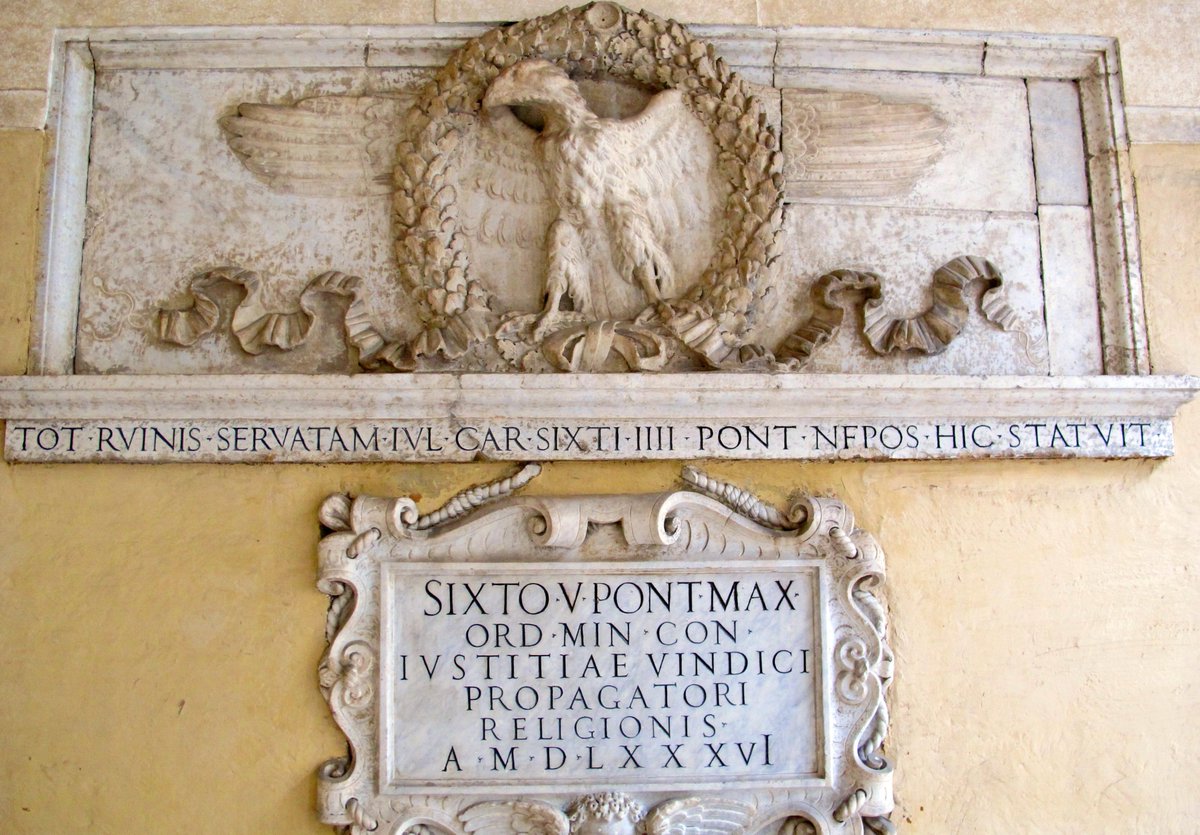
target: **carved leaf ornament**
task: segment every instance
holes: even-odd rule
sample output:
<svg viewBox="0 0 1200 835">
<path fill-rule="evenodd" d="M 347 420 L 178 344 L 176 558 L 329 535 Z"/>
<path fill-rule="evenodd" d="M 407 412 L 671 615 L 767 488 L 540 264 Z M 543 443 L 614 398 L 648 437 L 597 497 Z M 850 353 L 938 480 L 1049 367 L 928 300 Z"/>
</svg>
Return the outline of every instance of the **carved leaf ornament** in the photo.
<svg viewBox="0 0 1200 835">
<path fill-rule="evenodd" d="M 1018 318 L 1002 297 L 1000 271 L 982 258 L 963 255 L 933 274 L 933 305 L 918 317 L 897 317 L 884 312 L 882 281 L 875 273 L 838 269 L 812 286 L 813 314 L 773 351 L 745 340 L 767 291 L 767 274 L 779 257 L 785 193 L 852 198 L 907 190 L 940 153 L 946 123 L 925 104 L 887 102 L 865 94 L 797 90 L 784 97 L 784 117 L 805 126 L 787 156 L 753 89 L 706 43 L 675 22 L 601 1 L 500 27 L 466 42 L 421 89 L 366 96 L 320 96 L 289 105 L 245 103 L 221 122 L 231 149 L 253 175 L 277 191 L 306 196 L 362 196 L 391 193 L 395 258 L 401 279 L 413 296 L 420 321 L 414 334 L 397 341 L 371 322 L 362 278 L 335 271 L 319 274 L 304 288 L 296 311 L 272 311 L 259 273 L 231 264 L 193 277 L 189 306 L 159 311 L 158 336 L 163 342 L 188 346 L 215 330 L 222 316 L 215 288 L 235 284 L 246 294 L 231 316 L 232 331 L 247 354 L 302 345 L 316 318 L 316 294 L 348 298 L 343 328 L 362 368 L 405 370 L 470 369 L 541 371 L 664 371 L 681 352 L 687 365 L 722 369 L 795 370 L 802 368 L 842 325 L 843 311 L 835 296 L 861 296 L 864 340 L 873 352 L 939 353 L 960 333 L 968 314 L 966 287 L 978 280 L 988 284 L 981 303 L 986 320 L 1008 331 Z M 560 108 L 575 100 L 585 105 L 581 122 L 563 129 L 542 112 L 534 128 L 523 96 L 555 90 Z M 494 275 L 498 266 L 533 291 L 543 281 L 546 299 L 541 313 L 517 309 Z M 687 253 L 696 262 L 680 267 L 680 241 L 704 241 L 712 255 Z M 612 100 L 641 101 L 624 119 Z M 610 96 L 587 99 L 586 91 L 601 88 Z"/>
<path fill-rule="evenodd" d="M 490 294 L 473 274 L 459 229 L 449 168 L 464 120 L 477 118 L 481 98 L 502 69 L 535 57 L 587 75 L 600 74 L 655 89 L 678 89 L 693 112 L 710 131 L 718 148 L 718 164 L 734 195 L 714 261 L 685 296 L 674 300 L 664 322 L 678 338 L 717 365 L 737 348 L 739 334 L 745 331 L 761 274 L 777 256 L 783 204 L 782 158 L 778 138 L 756 97 L 710 45 L 691 37 L 683 26 L 644 12 L 631 12 L 610 3 L 599 3 L 498 28 L 465 45 L 421 92 L 409 118 L 408 135 L 398 144 L 394 204 L 397 256 L 402 273 L 427 308 L 430 326 L 412 345 L 415 357 L 440 354 L 451 360 L 463 355 L 474 341 L 486 338 Z"/>
</svg>

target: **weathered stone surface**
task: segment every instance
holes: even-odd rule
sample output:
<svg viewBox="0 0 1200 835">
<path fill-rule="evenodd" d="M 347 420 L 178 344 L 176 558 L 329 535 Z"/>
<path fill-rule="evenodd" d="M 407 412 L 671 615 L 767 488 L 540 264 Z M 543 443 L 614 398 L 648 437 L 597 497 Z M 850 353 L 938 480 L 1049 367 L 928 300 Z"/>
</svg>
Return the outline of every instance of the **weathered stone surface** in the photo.
<svg viewBox="0 0 1200 835">
<path fill-rule="evenodd" d="M 1174 107 L 1130 107 L 1125 109 L 1131 141 L 1140 144 L 1200 144 L 1200 108 Z"/>
<path fill-rule="evenodd" d="M 1038 219 L 1041 242 L 1043 272 L 1046 277 L 1045 293 L 1051 374 L 1101 374 L 1103 369 L 1102 356 L 1097 349 L 1100 344 L 1100 327 L 1096 303 L 1098 295 L 1090 213 L 1087 208 L 1070 206 L 1040 206 Z"/>
<path fill-rule="evenodd" d="M 697 458 L 751 458 L 769 460 L 920 460 L 963 458 L 1162 458 L 1174 453 L 1169 419 L 1094 416 L 1008 416 L 932 421 L 917 418 L 867 419 L 799 416 L 763 421 L 748 417 L 719 420 L 616 421 L 524 420 L 447 421 L 434 419 L 399 421 L 180 421 L 88 420 L 76 422 L 10 421 L 6 424 L 5 458 L 15 462 L 100 462 L 309 463 L 371 461 L 435 462 L 489 460 L 685 460 Z"/>
<path fill-rule="evenodd" d="M 986 31 L 1048 33 L 1037 37 L 1051 43 L 1063 37 L 1057 33 L 1104 34 L 1120 39 L 1122 53 L 1131 65 L 1126 86 L 1129 101 L 1136 104 L 1200 106 L 1200 95 L 1189 72 L 1200 54 L 1194 35 L 1200 18 L 1200 11 L 1192 4 L 1127 3 L 1120 0 L 1100 0 L 1083 8 L 1074 4 L 1048 5 L 1037 0 L 1018 0 L 1014 2 L 971 2 L 933 6 L 923 0 L 871 0 L 850 6 L 838 0 L 827 0 L 799 5 L 789 0 L 762 0 L 759 23 L 768 26 L 852 27 L 865 26 L 893 29 L 920 28 L 934 42 L 975 34 L 981 47 L 986 40 L 990 53 L 994 40 Z"/>
<path fill-rule="evenodd" d="M 135 385 L 113 377 L 80 377 L 63 386 L 51 378 L 25 378 L 20 385 L 0 386 L 0 411 L 7 416 L 5 457 L 22 461 L 404 461 L 669 459 L 673 458 L 874 459 L 1058 457 L 1161 457 L 1172 453 L 1170 418 L 1196 387 L 1195 378 L 910 377 L 901 389 L 886 375 L 697 375 L 660 376 L 574 375 L 566 382 L 547 376 L 479 375 L 362 376 L 330 379 L 322 389 L 307 387 L 308 377 L 141 377 Z"/>
<path fill-rule="evenodd" d="M 397 313 L 411 308 L 408 296 L 400 286 L 390 245 L 388 194 L 317 199 L 272 190 L 237 161 L 217 117 L 233 112 L 241 101 L 252 98 L 293 101 L 334 91 L 351 95 L 379 87 L 406 89 L 421 75 L 411 70 L 341 70 L 330 72 L 289 69 L 218 73 L 184 69 L 170 73 L 104 72 L 97 78 L 88 188 L 89 219 L 83 269 L 86 281 L 81 305 L 76 369 L 82 373 L 244 371 L 259 365 L 274 371 L 347 372 L 353 368 L 338 332 L 337 309 L 321 300 L 318 312 L 328 323 L 314 329 L 312 340 L 290 352 L 271 351 L 255 358 L 231 348 L 225 338 L 211 339 L 188 349 L 162 342 L 154 334 L 156 303 L 179 297 L 194 275 L 224 264 L 253 264 L 263 277 L 265 293 L 277 309 L 286 309 L 313 275 L 332 268 L 357 275 L 367 284 L 371 310 L 381 323 L 397 323 Z"/>
<path fill-rule="evenodd" d="M 625 117 L 647 108 L 637 124 L 672 126 L 648 159 L 634 165 L 615 150 L 588 150 L 582 169 L 632 185 L 637 200 L 620 200 L 621 231 L 590 228 L 586 215 L 548 231 L 566 209 L 554 160 L 533 151 L 526 127 L 490 115 L 505 107 L 488 63 L 467 57 L 436 95 L 491 96 L 485 116 L 432 117 L 437 98 L 419 90 L 430 68 L 475 29 L 448 29 L 412 40 L 357 38 L 347 31 L 320 46 L 317 64 L 360 63 L 357 69 L 264 69 L 296 62 L 286 43 L 275 42 L 241 57 L 235 39 L 200 40 L 173 54 L 137 41 L 106 41 L 92 49 L 98 63 L 87 238 L 74 367 L 85 372 L 353 371 L 360 365 L 473 370 L 690 370 L 708 365 L 730 369 L 777 351 L 786 369 L 980 373 L 1047 373 L 1035 235 L 981 231 L 1032 212 L 1036 204 L 1025 85 L 1019 80 L 960 75 L 795 68 L 816 48 L 789 32 L 783 58 L 738 31 L 714 28 L 719 48 L 750 71 L 781 61 L 774 87 L 746 87 L 763 98 L 748 110 L 782 126 L 783 167 L 790 199 L 831 206 L 795 206 L 781 234 L 770 205 L 779 196 L 765 179 L 745 204 L 727 199 L 739 175 L 714 163 L 719 154 L 778 141 L 748 133 L 728 148 L 736 109 L 697 119 L 679 100 L 640 94 L 617 78 L 570 84 L 596 113 Z M 838 269 L 876 274 L 882 298 L 863 327 L 902 335 L 884 340 L 843 326 L 831 346 L 797 349 L 813 281 Z M 978 293 L 967 269 L 954 324 L 935 335 L 901 336 L 914 326 L 940 268 L 965 255 L 992 277 L 978 318 L 967 313 Z M 455 149 L 446 155 L 404 133 L 423 118 L 453 132 Z M 874 66 L 844 38 L 812 41 L 854 67 Z M 701 91 L 709 64 L 696 58 L 672 85 Z M 458 231 L 438 253 L 412 242 L 435 240 L 434 226 Z M 911 224 L 895 209 L 851 209 L 864 204 L 910 208 L 928 219 Z M 718 268 L 716 255 L 734 244 L 734 263 Z M 892 36 L 890 54 L 899 61 L 910 47 Z M 780 243 L 785 257 L 768 273 L 762 269 Z M 148 76 L 143 70 L 164 63 L 182 68 Z M 586 264 L 578 278 L 562 267 L 572 259 Z M 187 237 L 158 234 L 165 219 Z M 146 173 L 131 184 L 123 174 L 131 165 Z M 630 72 L 658 72 L 641 57 Z M 933 219 L 928 209 L 970 210 Z M 570 257 L 574 237 L 593 241 Z M 395 176 L 391 142 L 402 142 Z M 406 109 L 415 96 L 426 96 L 414 114 Z M 148 273 L 161 290 L 146 294 Z M 204 68 L 238 65 L 215 75 Z"/>
<path fill-rule="evenodd" d="M 362 370 L 445 372 L 828 372 L 898 374 L 911 390 L 913 374 L 1015 375 L 1020 386 L 1068 370 L 1148 371 L 1133 198 L 1114 44 L 1108 39 L 995 35 L 975 66 L 979 36 L 711 28 L 712 44 L 669 21 L 600 3 L 493 30 L 468 25 L 403 31 L 348 28 L 278 32 L 207 30 L 176 44 L 171 33 L 110 33 L 64 44 L 52 176 L 47 187 L 46 280 L 40 289 L 30 368 L 43 373 L 341 373 Z M 1031 131 L 1043 148 L 1087 144 L 1089 205 L 1065 227 L 1047 212 L 1038 226 L 1037 199 L 1078 199 L 1079 177 L 1036 172 Z M 1041 415 L 1081 423 L 1146 418 L 1150 411 L 1092 408 L 1073 401 L 1036 413 L 981 403 L 962 416 L 986 425 Z M 420 402 L 456 401 L 460 379 L 425 376 Z M 223 392 L 224 414 L 171 413 L 168 420 L 229 421 L 245 392 Z M 553 419 L 490 402 L 477 419 Z M 883 430 L 879 415 L 858 406 L 829 416 Z M 906 394 L 899 412 L 933 426 L 951 412 L 915 408 Z M 1048 300 L 1044 286 L 1050 269 L 1082 277 Z M 41 391 L 19 419 L 44 422 L 53 396 Z M 1095 257 L 1092 271 L 1079 223 L 1090 217 Z M 753 84 L 730 74 L 721 52 L 756 76 Z M 335 423 L 360 416 L 339 407 L 316 417 Z M 109 420 L 117 394 L 105 392 L 97 420 Z M 1058 454 L 1018 440 L 1012 454 Z M 723 414 L 755 426 L 760 408 Z M 1085 307 L 1094 284 L 1099 331 Z M 277 429 L 280 411 L 254 414 Z M 917 443 L 907 455 L 940 455 Z M 186 454 L 223 455 L 203 444 Z M 1163 443 L 1137 449 L 1160 455 Z"/>
<path fill-rule="evenodd" d="M 945 125 L 940 135 L 928 129 L 926 119 L 910 125 L 911 116 L 878 121 L 860 119 L 861 144 L 875 132 L 884 149 L 873 162 L 876 169 L 922 163 L 909 187 L 878 196 L 870 193 L 856 201 L 911 207 L 963 209 L 1030 213 L 1036 205 L 1025 86 L 1022 81 L 958 75 L 784 69 L 777 74 L 777 84 L 783 89 L 785 130 L 783 139 L 790 163 L 803 170 L 795 148 L 788 148 L 789 142 L 806 142 L 794 115 L 801 98 L 789 88 L 827 90 L 876 96 L 894 108 L 900 105 L 929 107 L 930 116 Z M 789 198 L 805 199 L 807 190 L 802 183 L 789 183 Z M 932 145 L 931 152 L 924 152 L 926 144 Z"/>
<path fill-rule="evenodd" d="M 820 571 L 804 563 L 742 563 L 732 568 L 692 561 L 629 564 L 617 569 L 603 564 L 491 563 L 484 565 L 384 564 L 380 608 L 388 646 L 381 646 L 381 777 L 390 792 L 471 786 L 480 790 L 525 793 L 534 785 L 587 792 L 603 771 L 603 784 L 683 790 L 820 776 L 823 764 L 817 672 Z"/>
<path fill-rule="evenodd" d="M 928 309 L 932 297 L 934 272 L 942 265 L 965 253 L 989 252 L 988 260 L 1006 277 L 1001 294 L 1017 316 L 1008 331 L 985 319 L 972 288 L 965 327 L 943 352 L 927 355 L 914 351 L 879 354 L 870 348 L 857 325 L 858 314 L 848 317 L 828 345 L 815 351 L 808 365 L 813 371 L 846 373 L 852 371 L 963 374 L 1046 374 L 1048 368 L 1036 218 L 1031 216 L 917 210 L 868 206 L 855 207 L 797 204 L 788 207 L 785 228 L 789 237 L 806 244 L 787 251 L 777 267 L 779 285 L 792 291 L 766 310 L 756 338 L 771 346 L 812 310 L 812 283 L 820 276 L 844 266 L 858 265 L 881 276 L 882 310 L 896 317 L 912 317 Z"/>
<path fill-rule="evenodd" d="M 532 464 L 510 477 L 464 491 L 437 510 L 422 515 L 412 500 L 332 495 L 321 508 L 321 523 L 332 531 L 321 543 L 319 588 L 332 596 L 320 686 L 355 756 L 329 761 L 322 769 L 318 805 L 323 821 L 386 828 L 433 813 L 450 832 L 501 833 L 533 818 L 546 833 L 590 832 L 597 815 L 623 832 L 668 833 L 685 821 L 724 832 L 754 831 L 789 815 L 837 831 L 891 813 L 891 767 L 880 751 L 889 727 L 885 698 L 892 677 L 881 551 L 844 506 L 831 499 L 803 498 L 784 513 L 738 487 L 687 467 L 683 475 L 691 490 L 655 495 L 512 497 L 540 471 Z M 564 795 L 578 798 L 564 810 Z"/>
<path fill-rule="evenodd" d="M 693 22 L 711 24 L 752 24 L 757 22 L 757 6 L 752 0 L 701 0 L 650 0 L 637 6 L 658 15 Z M 554 0 L 510 0 L 503 15 L 499 15 L 495 3 L 484 0 L 435 0 L 435 15 L 438 22 L 483 22 L 492 23 L 502 20 L 513 20 L 551 13 L 561 8 L 563 4 Z"/>
<path fill-rule="evenodd" d="M 1088 206 L 1088 187 L 1083 140 L 1084 136 L 1079 107 L 1079 90 L 1074 82 L 1029 80 L 1028 91 L 1038 203 L 1042 204 Z"/>
</svg>

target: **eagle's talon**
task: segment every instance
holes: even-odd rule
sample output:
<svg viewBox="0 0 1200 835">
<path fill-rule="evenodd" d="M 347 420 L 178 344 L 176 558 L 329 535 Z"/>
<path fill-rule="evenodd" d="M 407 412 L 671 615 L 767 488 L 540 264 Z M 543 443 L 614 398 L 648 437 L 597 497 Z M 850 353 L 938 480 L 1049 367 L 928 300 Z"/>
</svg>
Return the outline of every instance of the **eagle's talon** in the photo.
<svg viewBox="0 0 1200 835">
<path fill-rule="evenodd" d="M 665 289 L 671 282 L 671 274 L 669 266 L 657 258 L 651 256 L 646 263 L 635 266 L 633 277 L 642 288 L 651 304 L 660 302 L 666 294 Z"/>
<path fill-rule="evenodd" d="M 531 331 L 531 340 L 536 343 L 542 342 L 546 335 L 555 330 L 560 318 L 556 312 L 552 311 L 547 311 L 538 317 L 537 321 Z"/>
</svg>

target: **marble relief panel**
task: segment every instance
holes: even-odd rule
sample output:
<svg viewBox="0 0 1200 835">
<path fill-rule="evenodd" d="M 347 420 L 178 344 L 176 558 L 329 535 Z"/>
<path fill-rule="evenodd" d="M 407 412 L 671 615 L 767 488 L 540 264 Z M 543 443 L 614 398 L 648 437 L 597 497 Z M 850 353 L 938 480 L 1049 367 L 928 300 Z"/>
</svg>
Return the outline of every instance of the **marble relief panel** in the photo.
<svg viewBox="0 0 1200 835">
<path fill-rule="evenodd" d="M 1078 228 L 1040 229 L 1056 200 L 1081 203 L 1082 127 L 1075 83 L 985 76 L 974 63 L 919 60 L 909 72 L 879 69 L 868 53 L 845 52 L 837 70 L 797 65 L 816 53 L 771 49 L 771 40 L 723 30 L 709 43 L 671 22 L 601 3 L 498 29 L 387 39 L 341 58 L 360 67 L 271 68 L 235 40 L 222 41 L 206 63 L 203 42 L 188 45 L 184 69 L 134 44 L 111 50 L 122 59 L 95 71 L 84 249 L 74 359 L 76 373 L 350 373 L 358 371 L 748 371 L 1038 375 L 1100 369 L 1096 262 Z M 887 67 L 903 60 L 905 45 L 889 42 Z M 752 80 L 743 80 L 723 62 L 725 52 Z"/>
<path fill-rule="evenodd" d="M 348 372 L 353 368 L 334 309 L 321 304 L 316 312 L 325 319 L 305 343 L 288 352 L 271 351 L 252 357 L 239 349 L 226 328 L 217 328 L 212 339 L 187 351 L 157 338 L 157 308 L 184 295 L 193 276 L 226 264 L 252 265 L 261 276 L 267 305 L 283 309 L 292 306 L 311 275 L 334 269 L 360 276 L 369 288 L 365 302 L 382 324 L 397 325 L 411 305 L 399 281 L 391 247 L 388 188 L 375 195 L 302 195 L 273 189 L 241 163 L 220 123 L 244 101 L 294 102 L 325 95 L 354 96 L 378 90 L 405 91 L 426 74 L 418 70 L 362 70 L 132 70 L 97 74 L 88 190 L 88 218 L 76 369 L 82 373 L 195 373 L 257 370 L 299 373 Z"/>
</svg>

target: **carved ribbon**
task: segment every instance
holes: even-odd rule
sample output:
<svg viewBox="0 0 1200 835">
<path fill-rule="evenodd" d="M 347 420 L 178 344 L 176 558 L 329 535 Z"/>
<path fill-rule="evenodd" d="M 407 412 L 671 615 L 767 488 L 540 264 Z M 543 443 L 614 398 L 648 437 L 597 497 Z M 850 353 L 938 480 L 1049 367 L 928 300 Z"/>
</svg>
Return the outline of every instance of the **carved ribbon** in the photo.
<svg viewBox="0 0 1200 835">
<path fill-rule="evenodd" d="M 415 366 L 408 346 L 388 342 L 370 320 L 362 292 L 362 281 L 360 277 L 336 271 L 324 272 L 314 278 L 301 293 L 298 310 L 283 312 L 270 310 L 264 298 L 264 283 L 259 273 L 234 266 L 224 266 L 203 273 L 190 283 L 191 303 L 186 309 L 159 309 L 158 330 L 161 340 L 188 347 L 214 330 L 220 318 L 221 308 L 213 292 L 221 285 L 228 284 L 243 288 L 246 296 L 233 310 L 232 329 L 242 349 L 255 356 L 270 347 L 288 351 L 303 343 L 310 332 L 315 316 L 314 309 L 309 300 L 310 293 L 326 293 L 351 299 L 343 321 L 348 342 L 359 352 L 359 363 L 365 367 L 389 366 L 401 370 L 410 370 Z"/>
<path fill-rule="evenodd" d="M 615 354 L 621 358 L 631 371 L 654 371 L 662 368 L 669 357 L 666 343 L 661 336 L 647 329 L 629 322 L 595 321 L 564 328 L 548 337 L 542 347 L 544 356 L 560 371 L 603 371 L 610 357 Z"/>
<path fill-rule="evenodd" d="M 835 297 L 840 293 L 852 294 L 862 300 L 863 334 L 873 351 L 881 355 L 899 351 L 913 351 L 929 355 L 944 351 L 966 324 L 969 313 L 967 290 L 978 280 L 986 285 L 979 305 L 986 320 L 1005 330 L 1014 330 L 1018 317 L 1002 293 L 1003 277 L 995 266 L 985 259 L 975 256 L 960 256 L 939 267 L 933 274 L 931 306 L 921 314 L 908 318 L 889 315 L 883 309 L 882 279 L 875 273 L 850 270 L 837 270 L 823 275 L 812 287 L 813 313 L 783 344 L 776 353 L 778 359 L 803 366 L 820 347 L 832 340 L 843 323 L 846 306 Z"/>
</svg>

